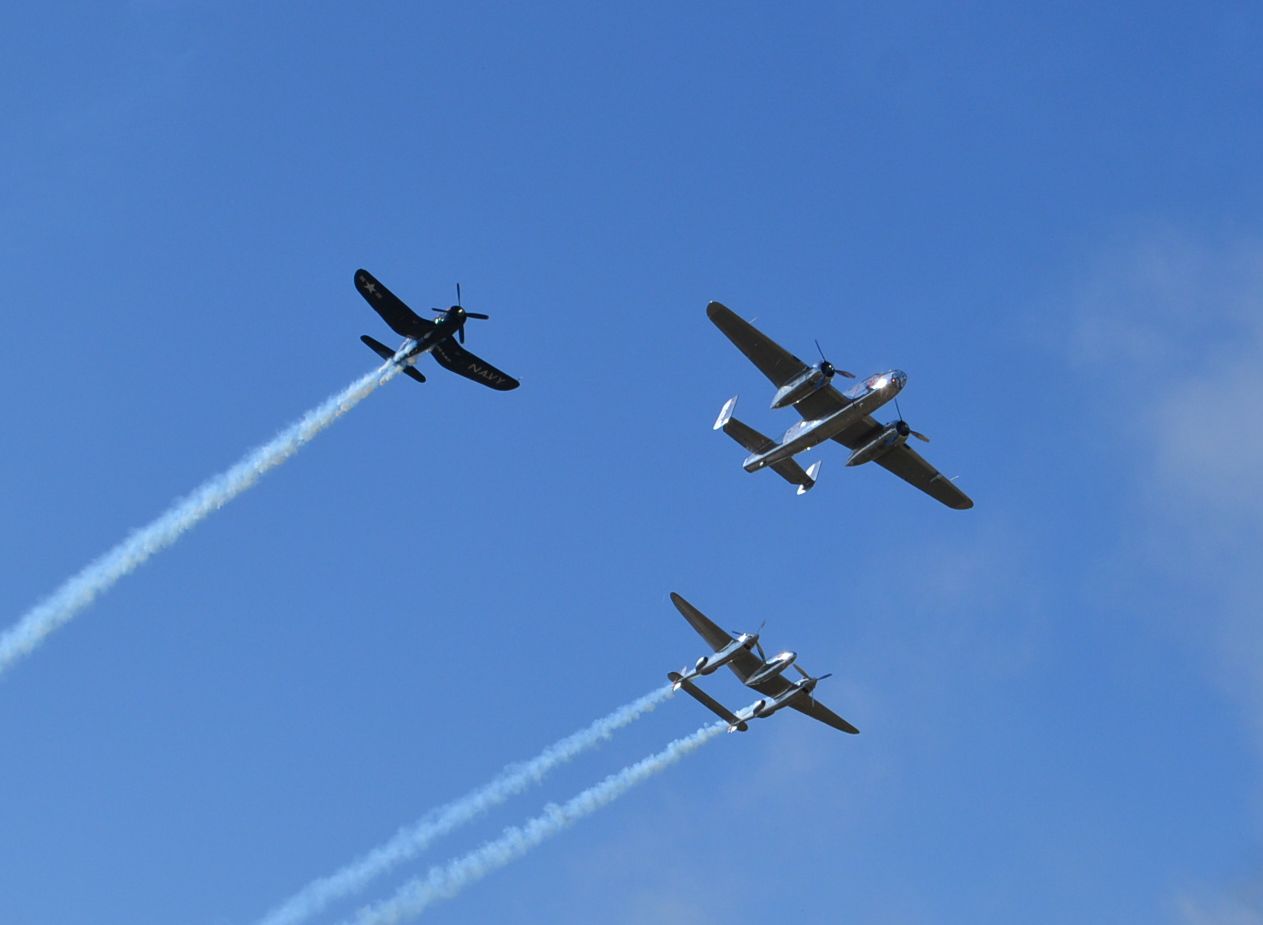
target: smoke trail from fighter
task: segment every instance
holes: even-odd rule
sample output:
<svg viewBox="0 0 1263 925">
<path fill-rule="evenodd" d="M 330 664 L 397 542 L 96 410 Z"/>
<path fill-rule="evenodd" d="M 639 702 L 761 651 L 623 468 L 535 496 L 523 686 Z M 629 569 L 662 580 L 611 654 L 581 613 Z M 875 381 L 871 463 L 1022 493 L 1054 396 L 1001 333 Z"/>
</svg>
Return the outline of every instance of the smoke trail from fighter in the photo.
<svg viewBox="0 0 1263 925">
<path fill-rule="evenodd" d="M 338 392 L 224 472 L 214 476 L 155 519 L 85 567 L 32 609 L 0 636 L 0 675 L 38 646 L 52 632 L 72 619 L 98 596 L 158 552 L 173 544 L 190 528 L 252 486 L 265 473 L 291 457 L 310 440 L 400 371 L 397 357 Z"/>
<path fill-rule="evenodd" d="M 581 730 L 556 742 L 528 761 L 508 766 L 488 784 L 431 811 L 411 826 L 402 829 L 388 841 L 328 876 L 314 880 L 261 919 L 257 925 L 292 925 L 319 913 L 335 900 L 362 890 L 371 880 L 421 852 L 437 839 L 541 781 L 551 770 L 611 737 L 613 733 L 652 710 L 671 696 L 671 686 L 663 686 L 617 709 Z"/>
<path fill-rule="evenodd" d="M 392 925 L 421 913 L 436 901 L 452 898 L 468 886 L 494 871 L 521 857 L 544 841 L 616 799 L 637 784 L 670 766 L 726 729 L 725 723 L 704 726 L 692 734 L 671 743 L 661 751 L 609 777 L 563 804 L 547 805 L 542 813 L 521 826 L 509 828 L 500 837 L 465 855 L 433 868 L 425 875 L 406 883 L 392 898 L 360 909 L 350 925 Z"/>
</svg>

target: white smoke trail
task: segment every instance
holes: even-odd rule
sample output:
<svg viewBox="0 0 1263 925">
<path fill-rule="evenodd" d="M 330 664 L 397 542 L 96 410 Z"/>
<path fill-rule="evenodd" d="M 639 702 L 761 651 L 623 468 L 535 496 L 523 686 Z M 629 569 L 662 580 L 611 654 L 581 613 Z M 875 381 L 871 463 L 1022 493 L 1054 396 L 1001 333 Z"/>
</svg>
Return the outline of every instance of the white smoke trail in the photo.
<svg viewBox="0 0 1263 925">
<path fill-rule="evenodd" d="M 35 649 L 48 635 L 74 617 L 98 596 L 157 552 L 173 544 L 184 532 L 252 486 L 265 473 L 285 461 L 306 443 L 401 370 L 393 360 L 347 386 L 220 475 L 212 477 L 149 524 L 141 528 L 81 570 L 0 635 L 0 676 L 20 659 Z"/>
<path fill-rule="evenodd" d="M 352 921 L 354 925 L 392 925 L 419 914 L 436 901 L 453 897 L 477 880 L 519 858 L 547 839 L 611 802 L 642 781 L 666 768 L 725 730 L 727 725 L 721 723 L 703 727 L 692 734 L 671 743 L 661 751 L 609 777 L 563 804 L 546 806 L 543 813 L 521 826 L 509 828 L 499 838 L 445 864 L 431 868 L 427 874 L 404 885 L 393 898 L 362 908 Z"/>
<path fill-rule="evenodd" d="M 610 737 L 616 731 L 653 709 L 671 696 L 671 686 L 663 686 L 595 721 L 587 727 L 556 742 L 529 761 L 508 766 L 488 784 L 434 810 L 412 825 L 402 829 L 387 842 L 329 875 L 311 882 L 260 920 L 259 925 L 291 925 L 319 913 L 335 900 L 361 890 L 374 878 L 416 855 L 437 839 L 540 781 L 550 771 Z"/>
</svg>

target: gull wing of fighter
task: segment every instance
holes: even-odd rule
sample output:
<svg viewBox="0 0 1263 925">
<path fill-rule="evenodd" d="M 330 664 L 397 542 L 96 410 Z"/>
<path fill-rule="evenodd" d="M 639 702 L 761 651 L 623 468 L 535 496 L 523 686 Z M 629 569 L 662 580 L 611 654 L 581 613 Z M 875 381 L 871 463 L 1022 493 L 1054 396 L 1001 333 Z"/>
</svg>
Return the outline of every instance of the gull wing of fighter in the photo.
<svg viewBox="0 0 1263 925">
<path fill-rule="evenodd" d="M 501 371 L 457 344 L 454 340 L 449 339 L 433 347 L 432 354 L 438 363 L 448 370 L 491 388 L 502 391 L 512 390 L 521 384 L 516 379 Z"/>
<path fill-rule="evenodd" d="M 787 652 L 767 661 L 748 649 L 733 645 L 750 634 L 735 637 L 717 625 L 683 597 L 673 592 L 671 598 L 676 607 L 714 652 L 723 653 L 735 648 L 735 654 L 729 654 L 724 661 L 743 684 L 775 700 L 784 696 L 798 685 L 785 679 L 781 673 L 793 662 L 796 654 Z M 810 688 L 806 694 L 788 701 L 785 705 L 844 732 L 858 734 L 858 729 L 812 697 Z M 691 679 L 704 671 L 700 669 L 688 675 L 672 671 L 667 677 L 677 686 L 684 689 L 718 715 L 726 717 L 722 706 L 699 690 L 689 690 L 693 685 Z M 734 718 L 741 721 L 749 717 L 738 713 Z M 730 726 L 740 728 L 730 719 Z"/>
<path fill-rule="evenodd" d="M 721 303 L 711 302 L 707 308 L 708 317 L 760 370 L 777 388 L 773 409 L 792 404 L 812 430 L 826 419 L 850 421 L 830 437 L 852 451 L 847 463 L 848 467 L 872 461 L 949 507 L 963 510 L 974 506 L 970 498 L 905 442 L 910 435 L 929 440 L 913 431 L 902 420 L 887 424 L 878 423 L 870 414 L 854 415 L 863 400 L 875 406 L 877 392 L 886 390 L 886 381 L 895 380 L 897 393 L 906 377 L 898 371 L 881 374 L 841 393 L 830 383 L 835 373 L 850 376 L 824 359 L 813 367 L 792 354 Z M 775 459 L 779 444 L 733 417 L 731 399 L 715 425 L 751 452 L 757 468 L 765 465 L 755 457 L 771 456 L 767 465 L 788 481 L 799 485 L 800 494 L 814 485 L 818 463 L 804 473 L 792 459 Z M 786 444 L 794 431 L 793 427 L 786 433 Z M 851 406 L 851 414 L 842 414 Z"/>
<path fill-rule="evenodd" d="M 419 316 L 383 284 L 363 268 L 355 273 L 355 287 L 368 303 L 398 335 L 419 340 L 435 327 L 434 323 Z"/>
</svg>

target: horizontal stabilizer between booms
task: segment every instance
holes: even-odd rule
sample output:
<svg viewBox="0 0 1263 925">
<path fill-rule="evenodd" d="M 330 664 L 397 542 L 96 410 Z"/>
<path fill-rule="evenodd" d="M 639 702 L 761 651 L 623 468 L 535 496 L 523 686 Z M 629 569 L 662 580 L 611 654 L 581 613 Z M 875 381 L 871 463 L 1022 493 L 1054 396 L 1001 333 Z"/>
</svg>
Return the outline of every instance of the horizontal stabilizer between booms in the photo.
<svg viewBox="0 0 1263 925">
<path fill-rule="evenodd" d="M 778 447 L 777 442 L 732 416 L 737 398 L 735 395 L 725 403 L 714 425 L 714 429 L 721 430 L 755 456 L 761 456 Z M 813 488 L 820 466 L 819 460 L 806 473 L 792 457 L 770 464 L 770 468 L 787 481 L 799 487 L 796 493 L 800 495 Z M 753 471 L 764 464 L 751 465 L 751 459 L 747 459 L 746 471 Z"/>
<path fill-rule="evenodd" d="M 683 678 L 679 673 L 674 671 L 667 674 L 668 680 L 677 685 L 696 700 L 729 724 L 729 732 L 738 731 L 748 731 L 748 724 L 740 719 L 727 708 L 687 679 Z"/>
<path fill-rule="evenodd" d="M 760 454 L 765 453 L 777 446 L 776 442 L 732 416 L 737 398 L 735 395 L 725 403 L 714 425 L 714 429 L 721 430 L 728 435 L 751 453 Z"/>
</svg>

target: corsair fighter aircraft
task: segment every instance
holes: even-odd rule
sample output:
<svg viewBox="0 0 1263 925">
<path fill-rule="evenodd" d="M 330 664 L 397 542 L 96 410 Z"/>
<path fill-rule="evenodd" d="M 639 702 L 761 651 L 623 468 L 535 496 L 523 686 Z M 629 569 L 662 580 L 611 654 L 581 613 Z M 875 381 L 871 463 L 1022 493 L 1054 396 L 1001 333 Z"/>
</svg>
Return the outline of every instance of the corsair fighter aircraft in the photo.
<svg viewBox="0 0 1263 925">
<path fill-rule="evenodd" d="M 729 732 L 746 730 L 750 719 L 768 717 L 788 706 L 844 732 L 856 734 L 858 729 L 816 700 L 813 695 L 816 684 L 830 675 L 811 677 L 796 664 L 797 653 L 786 651 L 768 659 L 758 641 L 758 634 L 743 633 L 731 634 L 722 629 L 681 596 L 673 592 L 670 598 L 678 610 L 714 651 L 714 655 L 701 657 L 692 669 L 669 672 L 667 676 L 677 690 L 681 689 L 729 723 Z M 711 673 L 726 663 L 742 682 L 765 696 L 735 714 L 698 687 L 692 679 Z M 801 676 L 800 680 L 786 680 L 783 673 L 792 666 Z"/>
<path fill-rule="evenodd" d="M 463 348 L 465 323 L 469 319 L 488 319 L 486 314 L 466 311 L 461 304 L 459 284 L 457 288 L 457 304 L 446 309 L 432 309 L 441 316 L 434 322 L 420 317 L 366 270 L 360 269 L 355 273 L 355 286 L 364 298 L 393 330 L 405 339 L 399 350 L 393 350 L 368 335 L 361 335 L 361 341 L 385 360 L 395 360 L 402 368 L 403 373 L 418 382 L 425 382 L 425 377 L 415 366 L 421 356 L 431 353 L 439 364 L 453 372 L 493 389 L 507 391 L 519 387 L 519 382 Z"/>
<path fill-rule="evenodd" d="M 897 396 L 907 383 L 906 373 L 896 369 L 877 373 L 840 392 L 831 384 L 835 374 L 851 378 L 851 374 L 837 369 L 822 356 L 820 363 L 810 367 L 722 304 L 712 301 L 707 307 L 708 318 L 778 387 L 771 406 L 775 409 L 792 405 L 804 419 L 788 428 L 779 443 L 732 416 L 737 398 L 727 400 L 713 428 L 722 430 L 750 452 L 742 465 L 751 473 L 769 467 L 804 493 L 815 485 L 820 465 L 819 460 L 804 472 L 794 456 L 831 439 L 850 449 L 847 466 L 854 466 L 873 461 L 953 509 L 969 509 L 974 502 L 906 443 L 910 436 L 928 443 L 928 438 L 912 430 L 902 418 L 887 424 L 878 423 L 870 414 Z"/>
</svg>

